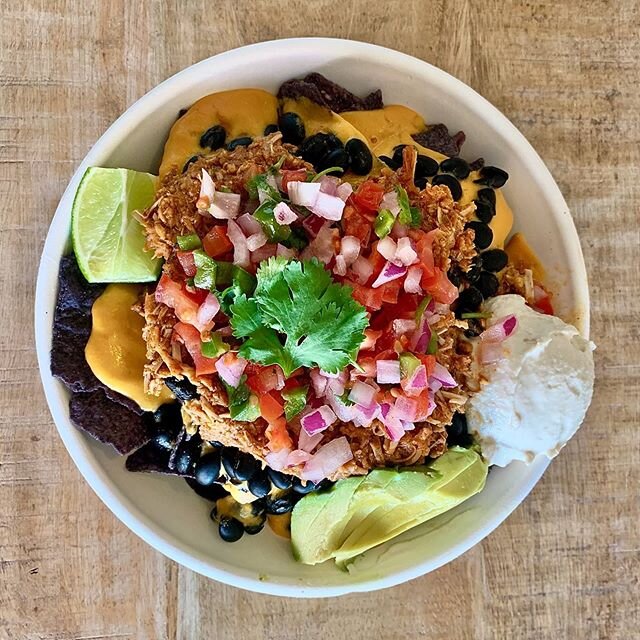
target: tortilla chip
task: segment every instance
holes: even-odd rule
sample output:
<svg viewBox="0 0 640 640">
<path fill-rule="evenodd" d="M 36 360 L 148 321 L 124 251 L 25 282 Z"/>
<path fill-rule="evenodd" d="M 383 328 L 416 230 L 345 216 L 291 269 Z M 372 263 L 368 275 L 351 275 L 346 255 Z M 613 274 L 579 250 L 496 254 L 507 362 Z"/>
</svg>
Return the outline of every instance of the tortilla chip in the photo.
<svg viewBox="0 0 640 640">
<path fill-rule="evenodd" d="M 451 136 L 445 124 L 435 124 L 433 125 L 428 125 L 425 131 L 412 135 L 413 139 L 421 145 L 438 152 L 451 157 L 458 156 L 466 137 L 462 130 Z"/>
<path fill-rule="evenodd" d="M 151 436 L 145 417 L 130 410 L 120 403 L 111 401 L 105 394 L 103 390 L 99 389 L 88 393 L 73 393 L 69 402 L 70 418 L 74 425 L 87 433 L 99 441 L 110 445 L 121 454 L 128 454 L 148 442 Z"/>
</svg>

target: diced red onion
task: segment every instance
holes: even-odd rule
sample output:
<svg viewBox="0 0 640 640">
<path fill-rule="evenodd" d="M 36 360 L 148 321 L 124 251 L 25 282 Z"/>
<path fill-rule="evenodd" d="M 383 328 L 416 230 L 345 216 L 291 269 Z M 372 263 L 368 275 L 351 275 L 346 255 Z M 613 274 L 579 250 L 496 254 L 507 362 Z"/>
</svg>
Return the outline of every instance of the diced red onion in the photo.
<svg viewBox="0 0 640 640">
<path fill-rule="evenodd" d="M 326 175 L 321 178 L 320 184 L 320 192 L 333 196 L 337 196 L 337 190 L 339 182 L 338 177 Z"/>
<path fill-rule="evenodd" d="M 250 213 L 245 213 L 237 218 L 236 222 L 241 228 L 246 237 L 262 231 L 262 227 L 258 220 Z"/>
<path fill-rule="evenodd" d="M 314 183 L 295 181 L 287 183 L 288 192 L 291 203 L 309 208 L 312 208 L 315 204 L 318 198 L 320 191 L 320 183 Z"/>
<path fill-rule="evenodd" d="M 386 422 L 382 424 L 386 433 L 390 440 L 394 442 L 398 442 L 402 437 L 405 433 L 404 423 L 399 419 L 395 418 L 391 418 Z"/>
<path fill-rule="evenodd" d="M 408 235 L 408 227 L 396 220 L 396 221 L 390 233 L 391 237 L 397 240 Z"/>
<path fill-rule="evenodd" d="M 199 196 L 195 206 L 200 210 L 205 210 L 209 208 L 214 199 L 215 193 L 215 185 L 212 179 L 206 170 L 202 168 L 201 173 L 201 186 Z"/>
<path fill-rule="evenodd" d="M 242 267 L 247 267 L 250 262 L 250 253 L 248 248 L 247 241 L 239 225 L 234 220 L 229 220 L 227 226 L 227 234 L 234 247 L 234 256 L 233 263 Z"/>
<path fill-rule="evenodd" d="M 339 198 L 346 202 L 349 197 L 353 192 L 353 186 L 348 182 L 344 182 L 338 186 L 336 194 Z"/>
<path fill-rule="evenodd" d="M 365 284 L 373 273 L 373 267 L 369 261 L 363 257 L 359 256 L 352 265 L 352 269 L 354 273 L 359 284 Z"/>
<path fill-rule="evenodd" d="M 412 351 L 419 353 L 425 353 L 430 342 L 432 334 L 432 331 L 429 325 L 426 312 L 425 311 L 416 330 L 413 334 L 410 341 L 410 347 Z"/>
<path fill-rule="evenodd" d="M 322 405 L 322 406 L 305 415 L 300 421 L 302 428 L 306 431 L 308 435 L 313 435 L 325 430 L 337 420 L 337 416 L 328 405 Z"/>
<path fill-rule="evenodd" d="M 352 368 L 350 372 L 350 378 L 353 380 L 363 377 L 373 379 L 376 375 L 376 368 L 375 361 L 371 358 L 369 358 L 357 363 L 357 367 Z"/>
<path fill-rule="evenodd" d="M 441 364 L 436 362 L 432 375 L 432 377 L 439 381 L 444 388 L 452 388 L 457 386 L 457 383 L 446 368 Z"/>
<path fill-rule="evenodd" d="M 427 373 L 425 365 L 421 364 L 416 367 L 416 368 L 408 379 L 402 381 L 402 388 L 408 396 L 417 396 L 428 387 L 428 382 Z"/>
<path fill-rule="evenodd" d="M 380 239 L 377 245 L 377 251 L 388 261 L 394 262 L 395 258 L 397 247 L 396 243 L 391 237 L 387 236 L 381 239 Z"/>
<path fill-rule="evenodd" d="M 300 465 L 305 463 L 312 458 L 311 453 L 300 449 L 298 449 L 291 452 L 287 457 L 285 465 L 287 468 Z"/>
<path fill-rule="evenodd" d="M 239 194 L 216 191 L 212 202 L 208 210 L 211 215 L 217 219 L 223 219 L 230 220 L 237 217 L 240 209 L 241 196 Z"/>
<path fill-rule="evenodd" d="M 482 342 L 480 348 L 480 362 L 483 364 L 491 364 L 501 359 L 503 355 L 502 342 Z"/>
<path fill-rule="evenodd" d="M 201 331 L 212 328 L 214 323 L 213 322 L 214 317 L 216 316 L 220 309 L 220 304 L 215 294 L 209 293 L 198 309 L 196 316 L 196 327 Z"/>
<path fill-rule="evenodd" d="M 380 414 L 380 406 L 377 402 L 373 402 L 367 406 L 363 406 L 359 404 L 353 405 L 353 422 L 358 426 L 368 427 Z"/>
<path fill-rule="evenodd" d="M 327 395 L 334 394 L 340 396 L 344 393 L 347 375 L 345 370 L 345 378 L 331 379 L 328 380 L 327 389 Z"/>
<path fill-rule="evenodd" d="M 268 453 L 265 457 L 267 463 L 269 467 L 275 470 L 280 471 L 284 470 L 287 462 L 288 457 L 291 452 L 290 450 L 285 448 L 280 450 L 280 451 Z"/>
<path fill-rule="evenodd" d="M 347 266 L 351 266 L 358 258 L 360 251 L 360 240 L 353 236 L 344 236 L 341 240 L 341 244 L 340 253 L 343 257 Z"/>
<path fill-rule="evenodd" d="M 337 275 L 341 276 L 345 276 L 347 272 L 347 266 L 344 257 L 339 253 L 335 258 L 335 265 L 332 271 Z"/>
<path fill-rule="evenodd" d="M 294 249 L 291 249 L 281 244 L 277 244 L 276 255 L 290 259 L 295 257 L 296 253 Z"/>
<path fill-rule="evenodd" d="M 345 202 L 336 196 L 335 196 L 320 192 L 315 203 L 311 208 L 315 214 L 328 220 L 335 221 L 341 220 L 345 206 Z"/>
<path fill-rule="evenodd" d="M 374 401 L 376 390 L 369 385 L 358 380 L 353 386 L 348 396 L 349 400 L 364 407 L 368 407 Z"/>
<path fill-rule="evenodd" d="M 416 324 L 415 320 L 407 319 L 395 319 L 392 324 L 395 335 L 398 336 L 410 333 L 416 331 Z"/>
<path fill-rule="evenodd" d="M 251 259 L 252 263 L 257 264 L 272 257 L 276 255 L 277 251 L 277 246 L 271 243 L 267 243 L 262 247 L 258 249 L 251 254 Z"/>
<path fill-rule="evenodd" d="M 543 299 L 548 297 L 548 295 L 546 291 L 541 287 L 535 283 L 534 288 L 534 302 L 538 302 Z"/>
<path fill-rule="evenodd" d="M 250 235 L 247 239 L 247 247 L 251 252 L 255 251 L 265 245 L 268 241 L 266 234 L 262 230 L 257 233 Z"/>
<path fill-rule="evenodd" d="M 406 237 L 398 239 L 394 260 L 395 264 L 399 263 L 405 266 L 413 265 L 418 259 L 417 253 L 413 247 L 410 238 Z"/>
<path fill-rule="evenodd" d="M 326 377 L 322 375 L 318 369 L 310 369 L 310 377 L 312 385 L 314 389 L 315 395 L 318 397 L 324 397 L 326 390 L 328 381 Z"/>
<path fill-rule="evenodd" d="M 324 434 L 320 432 L 313 435 L 309 435 L 304 429 L 301 429 L 299 434 L 298 445 L 298 449 L 306 452 L 311 453 L 313 450 L 320 442 L 323 438 Z"/>
<path fill-rule="evenodd" d="M 238 386 L 243 373 L 248 363 L 246 359 L 232 355 L 226 355 L 216 360 L 215 367 L 218 374 L 223 381 L 234 388 Z"/>
<path fill-rule="evenodd" d="M 431 378 L 428 385 L 429 389 L 434 393 L 435 393 L 440 390 L 443 386 L 441 382 L 434 378 Z"/>
<path fill-rule="evenodd" d="M 325 225 L 326 221 L 322 218 L 313 214 L 309 214 L 303 221 L 303 227 L 311 238 L 315 238 L 318 234 L 322 227 Z"/>
<path fill-rule="evenodd" d="M 388 193 L 384 194 L 379 208 L 380 210 L 387 209 L 396 217 L 400 211 L 400 206 L 398 200 L 398 195 L 396 191 L 393 191 Z"/>
<path fill-rule="evenodd" d="M 488 342 L 499 343 L 509 337 L 517 328 L 517 317 L 513 314 L 500 319 L 480 335 L 480 338 L 483 343 Z"/>
<path fill-rule="evenodd" d="M 403 285 L 406 292 L 412 294 L 418 294 L 422 292 L 421 282 L 422 274 L 423 273 L 421 267 L 417 265 L 414 265 L 409 268 Z"/>
<path fill-rule="evenodd" d="M 288 204 L 284 202 L 279 202 L 274 208 L 274 216 L 277 223 L 281 225 L 287 225 L 291 224 L 297 220 L 298 218 L 297 214 L 294 212 Z"/>
<path fill-rule="evenodd" d="M 326 265 L 334 257 L 333 231 L 327 222 L 320 230 L 317 235 L 305 249 L 302 254 L 302 258 L 306 260 L 315 257 Z"/>
<path fill-rule="evenodd" d="M 346 463 L 353 459 L 353 455 L 346 437 L 342 436 L 329 442 L 321 447 L 305 465 L 301 473 L 302 479 L 314 482 L 318 482 L 323 479 L 331 476 L 337 471 Z"/>
<path fill-rule="evenodd" d="M 385 265 L 376 279 L 371 286 L 373 288 L 377 288 L 389 282 L 405 276 L 408 269 L 404 266 L 398 266 L 388 261 Z"/>
<path fill-rule="evenodd" d="M 415 429 L 415 424 L 412 422 L 402 421 L 402 425 L 404 429 L 405 433 L 407 431 L 411 431 Z"/>
<path fill-rule="evenodd" d="M 401 379 L 400 370 L 400 363 L 396 360 L 376 360 L 376 369 L 377 373 L 376 378 L 378 383 L 383 384 L 399 384 Z"/>
<path fill-rule="evenodd" d="M 340 421 L 344 422 L 348 422 L 352 421 L 354 412 L 353 409 L 354 405 L 346 406 L 338 396 L 339 395 L 327 394 L 327 401 Z"/>
<path fill-rule="evenodd" d="M 433 412 L 436 407 L 436 404 L 432 393 L 429 393 L 428 400 L 428 405 L 426 411 L 422 414 L 417 415 L 416 418 L 413 422 L 422 422 L 426 420 Z"/>
<path fill-rule="evenodd" d="M 389 415 L 401 420 L 412 422 L 416 420 L 418 405 L 416 401 L 412 399 L 402 396 L 397 397 Z"/>
</svg>

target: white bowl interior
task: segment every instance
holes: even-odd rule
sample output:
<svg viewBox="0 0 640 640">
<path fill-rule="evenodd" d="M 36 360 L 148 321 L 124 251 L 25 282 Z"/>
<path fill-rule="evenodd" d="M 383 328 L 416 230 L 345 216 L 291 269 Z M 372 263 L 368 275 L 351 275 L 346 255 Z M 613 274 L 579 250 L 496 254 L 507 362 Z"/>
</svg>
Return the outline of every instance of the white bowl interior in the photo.
<svg viewBox="0 0 640 640">
<path fill-rule="evenodd" d="M 179 109 L 214 91 L 239 87 L 261 87 L 274 92 L 282 81 L 316 70 L 360 93 L 381 87 L 386 103 L 403 103 L 417 110 L 430 122 L 444 122 L 453 130 L 463 129 L 468 136 L 463 155 L 471 160 L 479 155 L 510 172 L 505 194 L 516 215 L 516 230 L 523 231 L 552 276 L 559 314 L 588 335 L 588 296 L 586 275 L 578 238 L 565 202 L 543 162 L 516 128 L 497 110 L 467 86 L 438 69 L 403 54 L 367 44 L 329 39 L 297 39 L 270 42 L 246 47 L 210 58 L 172 77 L 138 101 L 110 127 L 82 162 L 60 201 L 45 244 L 38 280 L 35 311 L 37 349 L 44 388 L 55 423 L 74 461 L 95 492 L 126 525 L 161 552 L 200 573 L 229 584 L 266 593 L 294 596 L 325 596 L 391 586 L 434 569 L 464 552 L 493 530 L 520 503 L 541 476 L 548 463 L 539 459 L 529 467 L 518 463 L 491 472 L 485 490 L 459 508 L 409 532 L 358 559 L 351 573 L 340 572 L 330 563 L 310 568 L 293 562 L 288 543 L 267 531 L 231 545 L 220 541 L 208 517 L 209 504 L 194 494 L 181 479 L 132 474 L 124 470 L 124 459 L 77 431 L 68 421 L 68 392 L 48 371 L 52 321 L 57 288 L 58 262 L 67 245 L 72 201 L 79 180 L 87 166 L 125 167 L 156 172 L 166 135 Z"/>
</svg>

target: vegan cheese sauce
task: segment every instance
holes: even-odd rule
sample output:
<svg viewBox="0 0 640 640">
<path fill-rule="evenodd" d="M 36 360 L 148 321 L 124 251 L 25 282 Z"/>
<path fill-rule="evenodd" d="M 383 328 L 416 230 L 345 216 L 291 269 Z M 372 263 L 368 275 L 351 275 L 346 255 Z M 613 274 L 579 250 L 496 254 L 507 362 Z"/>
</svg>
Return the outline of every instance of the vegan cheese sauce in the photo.
<svg viewBox="0 0 640 640">
<path fill-rule="evenodd" d="M 110 284 L 92 306 L 92 331 L 85 349 L 85 357 L 95 376 L 108 387 L 135 401 L 143 410 L 154 411 L 162 404 L 174 399 L 168 389 L 164 389 L 159 397 L 145 393 L 143 379 L 143 369 L 146 362 L 146 345 L 141 335 L 145 320 L 131 308 L 137 302 L 142 288 L 138 285 L 124 284 Z"/>
</svg>

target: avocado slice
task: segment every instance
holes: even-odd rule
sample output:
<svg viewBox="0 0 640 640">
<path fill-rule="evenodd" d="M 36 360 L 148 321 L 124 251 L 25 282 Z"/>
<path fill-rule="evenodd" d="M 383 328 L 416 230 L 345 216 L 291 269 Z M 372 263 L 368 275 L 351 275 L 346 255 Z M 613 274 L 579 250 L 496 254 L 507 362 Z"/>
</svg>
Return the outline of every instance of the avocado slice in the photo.
<svg viewBox="0 0 640 640">
<path fill-rule="evenodd" d="M 473 449 L 454 447 L 426 466 L 397 469 L 375 469 L 366 476 L 338 481 L 328 492 L 306 495 L 294 508 L 292 516 L 292 543 L 296 560 L 306 564 L 316 564 L 334 557 L 338 566 L 343 567 L 360 554 L 456 506 L 483 489 L 489 467 Z"/>
<path fill-rule="evenodd" d="M 223 144 L 245 136 L 253 139 L 264 135 L 265 128 L 269 125 L 276 125 L 278 120 L 277 111 L 278 102 L 275 96 L 264 90 L 248 88 L 220 92 L 208 95 L 195 102 L 173 125 L 165 146 L 159 173 L 161 179 L 173 166 L 181 169 L 187 160 L 193 156 L 206 155 L 212 152 L 211 148 L 200 146 L 202 135 L 216 125 L 223 126 L 225 134 Z"/>
</svg>

